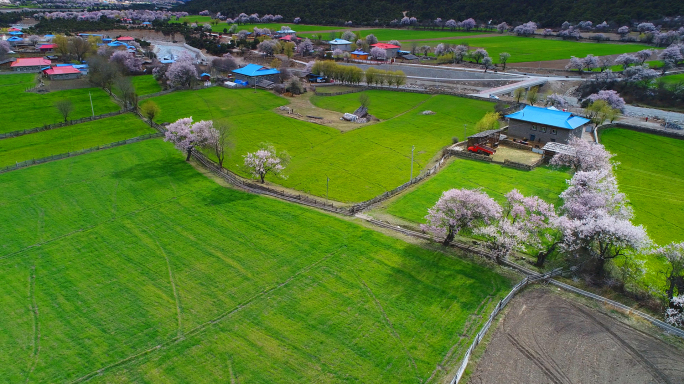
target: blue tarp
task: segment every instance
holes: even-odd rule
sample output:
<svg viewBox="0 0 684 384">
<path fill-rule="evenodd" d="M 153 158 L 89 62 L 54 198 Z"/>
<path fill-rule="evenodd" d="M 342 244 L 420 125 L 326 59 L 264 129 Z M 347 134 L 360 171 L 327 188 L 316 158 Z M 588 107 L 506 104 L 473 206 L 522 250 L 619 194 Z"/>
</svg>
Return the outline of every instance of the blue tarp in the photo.
<svg viewBox="0 0 684 384">
<path fill-rule="evenodd" d="M 261 76 L 265 75 L 280 74 L 279 70 L 275 69 L 269 69 L 257 64 L 249 64 L 244 67 L 231 71 L 234 73 L 240 74 L 251 77 Z"/>
</svg>

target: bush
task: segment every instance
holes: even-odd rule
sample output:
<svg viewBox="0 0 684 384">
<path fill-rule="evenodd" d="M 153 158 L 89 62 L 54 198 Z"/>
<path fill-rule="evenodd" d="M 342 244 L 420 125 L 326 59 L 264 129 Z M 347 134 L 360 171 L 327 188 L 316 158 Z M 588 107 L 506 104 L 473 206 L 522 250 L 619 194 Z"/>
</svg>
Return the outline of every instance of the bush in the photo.
<svg viewBox="0 0 684 384">
<path fill-rule="evenodd" d="M 304 91 L 304 87 L 298 78 L 292 78 L 287 84 L 286 91 L 290 92 L 294 95 L 298 95 L 302 94 L 305 90 Z"/>
<path fill-rule="evenodd" d="M 453 144 L 457 144 L 459 141 L 458 137 L 452 137 L 452 142 Z"/>
</svg>

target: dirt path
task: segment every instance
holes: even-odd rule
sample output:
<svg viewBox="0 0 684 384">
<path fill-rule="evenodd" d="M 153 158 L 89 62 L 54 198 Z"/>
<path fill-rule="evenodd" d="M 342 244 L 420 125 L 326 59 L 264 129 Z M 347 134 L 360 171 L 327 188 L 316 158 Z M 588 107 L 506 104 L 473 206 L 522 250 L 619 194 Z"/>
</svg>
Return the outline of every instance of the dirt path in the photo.
<svg viewBox="0 0 684 384">
<path fill-rule="evenodd" d="M 633 328 L 615 319 L 577 303 L 567 300 L 547 289 L 535 289 L 526 292 L 516 298 L 499 326 L 469 381 L 474 384 L 491 383 L 523 384 L 529 383 L 684 383 L 684 351 Z"/>
</svg>

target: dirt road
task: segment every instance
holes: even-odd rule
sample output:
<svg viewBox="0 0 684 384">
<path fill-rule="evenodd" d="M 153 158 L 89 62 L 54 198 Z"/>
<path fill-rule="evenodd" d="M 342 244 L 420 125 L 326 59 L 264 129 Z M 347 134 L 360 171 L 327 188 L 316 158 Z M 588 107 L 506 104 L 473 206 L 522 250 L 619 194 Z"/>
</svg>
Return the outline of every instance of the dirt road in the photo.
<svg viewBox="0 0 684 384">
<path fill-rule="evenodd" d="M 499 325 L 469 381 L 473 384 L 494 383 L 518 384 L 539 383 L 567 384 L 578 383 L 684 383 L 684 351 L 624 324 L 608 316 L 582 305 L 569 301 L 546 289 L 535 289 L 526 292 L 516 298 L 506 316 Z"/>
</svg>

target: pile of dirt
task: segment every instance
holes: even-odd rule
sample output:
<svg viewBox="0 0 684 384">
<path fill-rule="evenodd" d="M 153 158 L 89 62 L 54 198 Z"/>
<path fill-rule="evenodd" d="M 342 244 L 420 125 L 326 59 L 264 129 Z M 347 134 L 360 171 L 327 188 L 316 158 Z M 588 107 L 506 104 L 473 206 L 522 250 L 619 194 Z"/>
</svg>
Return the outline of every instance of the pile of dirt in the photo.
<svg viewBox="0 0 684 384">
<path fill-rule="evenodd" d="M 525 292 L 514 299 L 506 316 L 499 325 L 470 379 L 469 383 L 505 383 L 509 384 L 552 383 L 684 383 L 684 351 L 583 305 L 569 301 L 546 289 L 534 289 Z"/>
</svg>

